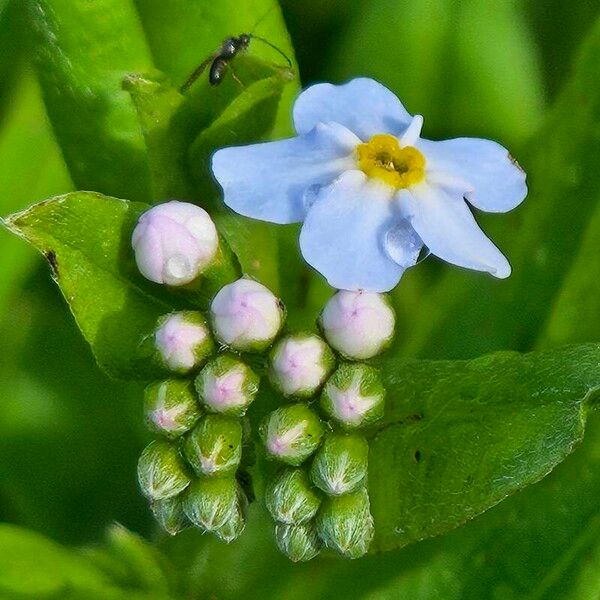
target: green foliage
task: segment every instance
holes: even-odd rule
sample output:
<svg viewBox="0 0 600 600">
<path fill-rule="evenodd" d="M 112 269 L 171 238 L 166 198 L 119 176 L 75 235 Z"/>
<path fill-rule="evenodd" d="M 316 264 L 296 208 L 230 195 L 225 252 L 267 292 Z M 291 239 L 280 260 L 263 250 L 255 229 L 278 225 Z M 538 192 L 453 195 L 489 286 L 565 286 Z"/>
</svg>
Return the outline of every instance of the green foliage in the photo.
<svg viewBox="0 0 600 600">
<path fill-rule="evenodd" d="M 151 59 L 139 21 L 131 0 L 102 0 L 92 3 L 87 0 L 28 0 L 31 26 L 36 36 L 35 50 L 36 62 L 48 113 L 76 187 L 139 201 L 147 201 L 149 193 L 149 173 L 144 142 L 134 108 L 128 94 L 120 89 L 122 80 L 128 71 L 143 71 L 151 67 Z"/>
<path fill-rule="evenodd" d="M 110 373 L 118 377 L 147 379 L 158 373 L 155 365 L 139 352 L 142 338 L 152 332 L 158 317 L 172 309 L 169 305 L 153 295 L 141 275 L 137 274 L 130 247 L 131 234 L 137 218 L 147 206 L 139 203 L 131 203 L 89 192 L 76 192 L 37 205 L 8 219 L 5 225 L 29 241 L 45 255 L 51 266 L 54 278 L 58 282 L 85 337 L 91 345 L 99 364 Z"/>
<path fill-rule="evenodd" d="M 62 547 L 38 534 L 3 523 L 0 527 L 0 594 L 5 598 L 40 600 L 58 598 L 69 600 L 143 600 L 167 600 L 172 597 L 169 593 L 169 587 L 156 558 L 157 552 L 122 528 L 114 527 L 109 532 L 109 546 L 103 558 L 111 558 L 119 561 L 117 578 L 110 569 L 105 569 L 107 560 L 100 560 L 99 550 L 94 562 L 94 553 L 86 557 Z"/>
<path fill-rule="evenodd" d="M 587 410 L 596 402 L 600 391 L 600 346 L 586 345 L 537 354 L 498 353 L 467 362 L 453 361 L 440 362 L 416 361 L 400 364 L 392 359 L 382 365 L 388 399 L 384 421 L 371 441 L 369 470 L 371 498 L 377 538 L 373 550 L 387 550 L 442 533 L 463 523 L 518 490 L 540 479 L 569 454 L 582 437 Z"/>
<path fill-rule="evenodd" d="M 564 56 L 588 27 L 592 29 L 568 82 L 538 133 L 515 153 L 529 174 L 530 197 L 511 217 L 488 218 L 485 224 L 513 262 L 514 276 L 504 283 L 428 263 L 408 274 L 395 298 L 401 319 L 397 346 L 380 362 L 388 390 L 385 421 L 371 429 L 369 484 L 376 531 L 374 550 L 390 550 L 349 564 L 326 553 L 309 564 L 294 567 L 276 552 L 263 506 L 251 505 L 246 533 L 229 547 L 190 531 L 161 543 L 177 568 L 172 572 L 154 548 L 119 526 L 110 529 L 104 546 L 71 552 L 36 534 L 7 525 L 0 526 L 0 596 L 23 598 L 167 598 L 318 597 L 438 599 L 593 598 L 600 593 L 597 496 L 600 491 L 600 419 L 589 410 L 597 402 L 599 350 L 594 344 L 552 350 L 557 344 L 598 340 L 599 200 L 600 24 L 591 25 L 596 9 L 559 3 L 431 0 L 398 4 L 386 0 L 364 7 L 352 1 L 284 3 L 305 43 L 303 71 L 317 78 L 374 75 L 398 92 L 410 110 L 422 113 L 434 134 L 485 134 L 510 143 L 527 139 L 542 116 L 544 87 L 555 90 L 569 60 Z M 254 31 L 294 56 L 280 13 L 273 0 L 194 2 L 183 0 L 27 0 L 39 75 L 48 115 L 75 186 L 123 198 L 80 192 L 59 197 L 11 217 L 6 224 L 48 256 L 56 279 L 99 363 L 114 376 L 152 378 L 160 372 L 137 351 L 140 338 L 151 330 L 158 314 L 190 304 L 189 296 L 168 294 L 138 276 L 128 244 L 135 218 L 149 205 L 176 196 L 209 207 L 244 269 L 284 296 L 293 326 L 310 327 L 328 291 L 299 265 L 295 227 L 277 228 L 224 212 L 209 176 L 208 160 L 215 148 L 289 134 L 290 105 L 299 81 L 288 82 L 281 56 L 257 40 L 231 63 L 244 88 L 228 72 L 222 86 L 209 87 L 206 73 L 182 96 L 178 86 L 227 36 Z M 0 412 L 0 515 L 72 541 L 88 540 L 114 516 L 149 532 L 133 482 L 135 458 L 143 444 L 138 389 L 108 382 L 95 370 L 40 275 L 27 276 L 34 262 L 23 246 L 2 233 L 0 242 L 3 258 L 0 306 L 12 308 L 1 321 Z M 0 205 L 5 215 L 36 199 L 67 191 L 71 184 L 52 136 L 43 124 L 37 89 L 20 71 L 26 53 L 15 45 L 21 30 L 11 25 L 11 35 L 2 38 L 0 113 Z M 531 354 L 499 353 L 468 361 L 402 361 L 397 357 L 469 358 L 497 349 L 528 350 L 536 346 L 547 350 Z M 0 28 L 6 28 L 18 4 L 0 1 Z M 255 404 L 276 402 L 265 391 Z"/>
</svg>

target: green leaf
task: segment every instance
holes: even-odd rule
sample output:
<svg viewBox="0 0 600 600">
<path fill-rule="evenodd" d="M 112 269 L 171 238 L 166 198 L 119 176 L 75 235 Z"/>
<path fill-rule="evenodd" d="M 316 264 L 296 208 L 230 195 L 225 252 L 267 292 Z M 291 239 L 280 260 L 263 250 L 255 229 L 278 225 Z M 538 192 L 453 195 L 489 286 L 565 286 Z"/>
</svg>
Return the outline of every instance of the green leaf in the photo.
<svg viewBox="0 0 600 600">
<path fill-rule="evenodd" d="M 5 224 L 10 230 L 27 240 L 46 256 L 53 270 L 53 275 L 64 295 L 84 336 L 91 346 L 98 363 L 111 375 L 123 378 L 146 379 L 157 375 L 157 367 L 146 357 L 141 355 L 139 347 L 142 337 L 152 331 L 158 316 L 172 309 L 172 305 L 161 299 L 159 287 L 147 283 L 137 272 L 130 247 L 131 233 L 138 217 L 147 205 L 107 197 L 90 192 L 74 192 L 36 205 L 5 220 Z"/>
<path fill-rule="evenodd" d="M 35 55 L 48 113 L 75 185 L 80 188 L 91 189 L 107 194 L 145 201 L 149 201 L 149 174 L 144 142 L 133 105 L 127 93 L 121 89 L 121 82 L 128 71 L 145 71 L 152 67 L 143 32 L 131 0 L 98 0 L 91 3 L 87 0 L 32 0 L 30 4 L 30 20 L 35 33 Z"/>
<path fill-rule="evenodd" d="M 527 354 L 499 353 L 466 362 L 442 362 L 416 361 L 400 364 L 391 359 L 382 364 L 388 398 L 385 420 L 371 441 L 369 475 L 372 505 L 377 536 L 372 550 L 387 550 L 442 533 L 460 525 L 522 488 L 542 478 L 567 456 L 582 438 L 586 414 L 600 387 L 600 347 L 596 345 L 571 346 L 552 352 Z"/>
<path fill-rule="evenodd" d="M 597 166 L 600 162 L 600 140 L 596 132 L 600 113 L 600 87 L 588 83 L 600 79 L 600 19 L 584 44 L 571 80 L 548 116 L 542 129 L 529 146 L 529 152 L 523 157 L 517 154 L 527 172 L 530 191 L 522 206 L 509 215 L 495 215 L 483 220 L 485 229 L 510 259 L 514 273 L 507 281 L 497 281 L 488 276 L 444 266 L 445 276 L 420 302 L 414 305 L 405 335 L 399 340 L 398 347 L 404 355 L 415 356 L 465 358 L 504 348 L 526 350 L 532 347 L 543 326 L 558 290 L 568 270 L 600 197 L 600 180 L 597 176 Z"/>
<path fill-rule="evenodd" d="M 0 524 L 0 593 L 3 598 L 27 599 L 38 600 L 59 598 L 69 600 L 167 600 L 172 597 L 163 583 L 157 585 L 156 574 L 152 575 L 148 585 L 125 585 L 117 584 L 88 558 L 71 551 L 36 533 L 9 524 Z"/>
<path fill-rule="evenodd" d="M 7 214 L 18 210 L 39 199 L 67 191 L 72 187 L 58 147 L 44 119 L 44 110 L 38 87 L 32 77 L 28 76 L 22 78 L 14 91 L 13 102 L 6 114 L 0 138 L 0 214 Z M 33 265 L 37 265 L 34 253 L 7 232 L 0 231 L 0 254 L 2 258 L 2 284 L 0 288 L 0 313 L 3 312 L 11 293 L 24 278 Z"/>
<path fill-rule="evenodd" d="M 182 113 L 184 98 L 165 76 L 158 71 L 148 74 L 130 74 L 123 82 L 124 89 L 129 92 L 136 109 L 147 148 L 152 185 L 152 198 L 154 202 L 162 202 L 172 198 L 185 199 L 196 198 L 186 168 L 187 151 L 197 132 L 189 111 Z"/>
<path fill-rule="evenodd" d="M 118 524 L 113 524 L 108 529 L 106 535 L 106 544 L 100 547 L 93 547 L 84 550 L 84 554 L 97 566 L 102 568 L 112 580 L 117 581 L 120 587 L 159 593 L 168 596 L 171 586 L 170 579 L 173 573 L 167 574 L 167 564 L 159 551 L 142 538 Z"/>
</svg>

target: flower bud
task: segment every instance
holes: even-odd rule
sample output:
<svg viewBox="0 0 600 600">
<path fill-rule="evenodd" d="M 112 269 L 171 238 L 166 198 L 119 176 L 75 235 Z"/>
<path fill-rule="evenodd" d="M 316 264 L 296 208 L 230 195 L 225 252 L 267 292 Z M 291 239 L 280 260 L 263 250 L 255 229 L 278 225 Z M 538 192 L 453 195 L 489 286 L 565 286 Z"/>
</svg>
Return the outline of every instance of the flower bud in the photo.
<svg viewBox="0 0 600 600">
<path fill-rule="evenodd" d="M 219 241 L 216 227 L 208 213 L 197 205 L 176 201 L 171 201 L 153 207 L 141 215 L 132 235 L 132 244 L 138 268 L 144 277 L 154 282 L 171 286 L 179 286 L 190 283 L 209 267 L 214 260 L 219 246 Z"/>
<path fill-rule="evenodd" d="M 160 317 L 154 336 L 154 341 L 160 362 L 170 371 L 180 374 L 185 374 L 202 365 L 215 348 L 204 318 L 200 312 L 190 311 L 183 311 L 168 314 Z"/>
<path fill-rule="evenodd" d="M 236 539 L 242 534 L 245 527 L 245 521 L 243 504 L 248 502 L 245 498 L 242 500 L 238 500 L 235 509 L 229 519 L 218 529 L 214 530 L 214 534 L 222 541 L 226 543 L 230 543 Z M 238 495 L 243 497 L 243 493 Z"/>
<path fill-rule="evenodd" d="M 195 383 L 197 392 L 201 400 L 209 411 L 238 416 L 244 415 L 247 409 L 254 399 L 259 388 L 259 378 L 247 365 L 236 359 L 226 355 L 221 355 L 207 364 L 196 378 Z"/>
<path fill-rule="evenodd" d="M 211 318 L 216 337 L 224 344 L 236 350 L 252 352 L 261 352 L 271 344 L 280 330 L 283 323 L 284 311 L 280 300 L 267 288 L 256 281 L 246 278 L 242 278 L 232 283 L 224 286 L 217 294 L 211 303 Z"/>
<path fill-rule="evenodd" d="M 195 525 L 207 531 L 214 531 L 224 526 L 230 519 L 235 518 L 235 513 L 238 509 L 238 497 L 237 483 L 233 477 L 223 477 L 221 478 L 201 478 L 196 480 L 191 484 L 183 497 L 183 505 L 184 511 L 190 521 Z"/>
<path fill-rule="evenodd" d="M 357 492 L 340 496 L 328 497 L 323 503 L 316 520 L 318 534 L 321 540 L 330 548 L 336 550 L 345 556 L 352 559 L 361 557 L 367 552 L 374 534 L 374 526 L 371 514 L 368 493 L 364 487 Z"/>
<path fill-rule="evenodd" d="M 308 561 L 317 556 L 320 551 L 322 544 L 317 534 L 315 526 L 313 522 L 300 525 L 296 525 L 276 524 L 275 531 L 275 536 L 277 545 L 281 552 L 294 562 L 304 561 Z"/>
<path fill-rule="evenodd" d="M 235 472 L 240 462 L 242 454 L 242 425 L 238 419 L 217 415 L 206 415 L 199 423 L 187 436 L 183 446 L 185 457 L 198 475 L 210 476 L 227 474 Z"/>
<path fill-rule="evenodd" d="M 328 415 L 339 422 L 346 429 L 351 429 L 369 425 L 383 416 L 385 392 L 379 373 L 375 368 L 366 365 L 356 364 L 344 364 L 337 369 L 327 382 L 321 395 L 320 405 Z"/>
<path fill-rule="evenodd" d="M 279 522 L 292 525 L 304 523 L 310 520 L 315 516 L 320 505 L 321 500 L 312 487 L 306 473 L 301 469 L 285 469 L 268 487 L 266 493 L 266 505 L 273 519 Z"/>
<path fill-rule="evenodd" d="M 379 293 L 366 292 L 338 291 L 326 304 L 321 314 L 319 322 L 324 335 L 329 344 L 347 358 L 355 360 L 363 360 L 373 357 L 385 349 L 391 342 L 394 334 L 395 322 L 395 315 L 388 297 Z"/>
<path fill-rule="evenodd" d="M 138 480 L 143 494 L 153 500 L 160 500 L 173 497 L 183 491 L 190 483 L 190 479 L 185 470 L 185 466 L 179 454 L 177 447 L 166 441 L 157 440 L 150 443 L 143 451 L 138 462 Z"/>
<path fill-rule="evenodd" d="M 324 432 L 324 425 L 316 414 L 305 404 L 293 404 L 275 410 L 263 421 L 260 432 L 268 453 L 273 457 L 292 466 L 298 466 L 316 450 L 319 445 Z"/>
<path fill-rule="evenodd" d="M 200 409 L 196 400 L 191 382 L 184 380 L 170 379 L 165 381 L 154 382 L 146 387 L 144 393 L 144 411 L 146 423 L 150 430 L 164 435 L 172 440 L 192 428 L 200 416 Z"/>
<path fill-rule="evenodd" d="M 271 354 L 270 376 L 274 386 L 285 396 L 310 397 L 318 391 L 335 365 L 335 359 L 331 350 L 319 336 L 312 334 L 302 333 L 288 336 L 278 342 Z"/>
<path fill-rule="evenodd" d="M 156 519 L 163 529 L 171 535 L 175 535 L 190 525 L 189 521 L 186 516 L 183 510 L 183 506 L 181 496 L 174 496 L 176 497 L 153 501 L 151 504 L 152 511 Z"/>
<path fill-rule="evenodd" d="M 364 437 L 351 434 L 328 434 L 317 452 L 311 467 L 311 478 L 313 483 L 327 494 L 336 496 L 356 491 L 364 481 L 368 471 L 368 443 Z"/>
</svg>

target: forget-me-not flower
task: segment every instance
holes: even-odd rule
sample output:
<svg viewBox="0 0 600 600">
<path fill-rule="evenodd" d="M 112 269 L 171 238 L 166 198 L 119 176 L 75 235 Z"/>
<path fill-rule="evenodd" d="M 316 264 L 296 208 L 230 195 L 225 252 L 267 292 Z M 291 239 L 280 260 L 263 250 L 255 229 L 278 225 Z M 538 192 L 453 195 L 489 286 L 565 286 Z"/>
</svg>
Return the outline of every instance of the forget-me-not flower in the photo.
<svg viewBox="0 0 600 600">
<path fill-rule="evenodd" d="M 525 174 L 502 146 L 490 140 L 471 138 L 430 141 L 420 137 L 423 119 L 420 115 L 412 117 L 393 93 L 373 79 L 357 78 L 343 85 L 317 84 L 301 93 L 294 105 L 293 116 L 297 136 L 290 139 L 223 149 L 216 152 L 212 163 L 213 173 L 224 190 L 224 203 L 242 215 L 279 224 L 301 222 L 300 247 L 306 261 L 325 276 L 333 287 L 349 290 L 388 291 L 397 284 L 405 269 L 415 264 L 423 244 L 435 255 L 453 264 L 489 273 L 500 278 L 510 276 L 509 262 L 478 226 L 467 203 L 486 212 L 506 212 L 517 206 L 526 196 Z"/>
</svg>

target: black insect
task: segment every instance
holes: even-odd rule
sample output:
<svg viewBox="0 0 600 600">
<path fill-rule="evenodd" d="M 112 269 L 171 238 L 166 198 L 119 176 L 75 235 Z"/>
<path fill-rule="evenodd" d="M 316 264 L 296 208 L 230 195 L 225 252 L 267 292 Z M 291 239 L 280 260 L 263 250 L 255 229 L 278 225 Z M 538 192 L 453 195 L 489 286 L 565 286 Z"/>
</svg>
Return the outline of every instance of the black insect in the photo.
<svg viewBox="0 0 600 600">
<path fill-rule="evenodd" d="M 252 39 L 260 41 L 267 45 L 279 53 L 286 61 L 288 68 L 292 69 L 292 64 L 290 58 L 279 48 L 267 40 L 251 33 L 244 33 L 237 36 L 227 38 L 218 50 L 211 55 L 196 68 L 180 89 L 181 93 L 185 93 L 191 86 L 202 74 L 210 64 L 209 77 L 209 84 L 215 86 L 220 84 L 231 61 L 240 53 L 247 49 Z M 232 69 L 232 75 L 237 82 L 243 85 L 239 80 Z"/>
</svg>

